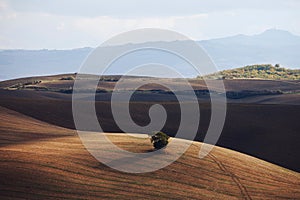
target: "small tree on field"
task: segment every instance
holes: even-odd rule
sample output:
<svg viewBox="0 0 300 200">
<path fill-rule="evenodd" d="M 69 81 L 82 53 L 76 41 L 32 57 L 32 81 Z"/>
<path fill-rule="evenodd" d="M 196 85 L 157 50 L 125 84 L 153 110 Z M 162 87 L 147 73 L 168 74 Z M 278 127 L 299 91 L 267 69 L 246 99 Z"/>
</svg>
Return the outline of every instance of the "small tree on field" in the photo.
<svg viewBox="0 0 300 200">
<path fill-rule="evenodd" d="M 160 149 L 166 146 L 167 146 L 168 142 L 169 136 L 164 133 L 160 131 L 159 132 L 155 132 L 151 137 L 151 142 L 153 145 L 155 149 Z"/>
</svg>

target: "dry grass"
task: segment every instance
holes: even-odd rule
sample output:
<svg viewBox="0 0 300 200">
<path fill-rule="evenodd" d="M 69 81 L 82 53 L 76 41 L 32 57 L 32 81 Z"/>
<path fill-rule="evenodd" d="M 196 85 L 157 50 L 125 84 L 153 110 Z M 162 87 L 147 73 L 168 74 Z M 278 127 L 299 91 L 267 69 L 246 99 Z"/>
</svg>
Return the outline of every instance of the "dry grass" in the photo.
<svg viewBox="0 0 300 200">
<path fill-rule="evenodd" d="M 211 89 L 218 89 L 220 82 L 223 82 L 227 91 L 252 90 L 271 90 L 294 91 L 300 91 L 300 84 L 299 80 L 274 80 L 252 79 L 244 79 L 222 80 L 206 80 L 206 81 L 199 79 L 189 79 L 188 81 L 195 90 L 203 90 L 207 89 L 207 83 L 210 83 Z M 32 77 L 9 80 L 0 82 L 0 88 L 7 88 L 17 84 L 24 84 L 36 81 L 42 81 L 36 85 L 38 86 L 45 87 L 51 89 L 69 88 L 73 86 L 74 80 L 61 80 L 65 78 L 71 77 L 75 78 L 75 74 L 62 74 L 58 75 L 48 76 Z M 129 90 L 134 89 L 136 82 L 145 82 L 145 80 L 151 80 L 162 85 L 155 84 L 151 84 L 145 85 L 140 88 L 142 90 L 149 90 L 153 89 L 166 90 L 166 88 L 161 86 L 165 84 L 170 85 L 177 90 L 182 90 L 182 86 L 186 83 L 182 79 L 160 78 L 132 77 L 127 77 L 125 82 L 123 82 L 120 89 Z M 98 85 L 99 89 L 109 90 L 110 91 L 114 89 L 116 81 L 109 81 L 100 81 Z M 86 86 L 86 88 L 92 88 L 91 82 L 90 79 L 95 79 L 99 77 L 93 75 L 88 78 L 81 78 L 81 84 Z M 113 79 L 118 80 L 121 76 L 107 76 L 106 79 Z"/>
<path fill-rule="evenodd" d="M 219 147 L 215 147 L 209 155 L 203 159 L 198 159 L 198 153 L 201 143 L 195 142 L 185 154 L 177 161 L 165 168 L 152 173 L 138 174 L 121 173 L 98 162 L 86 151 L 80 140 L 74 131 L 47 124 L 4 108 L 0 108 L 0 115 L 1 119 L 0 126 L 0 153 L 0 195 L 2 199 L 57 199 L 61 198 L 70 199 L 182 199 L 300 199 L 300 174 L 243 154 Z M 141 139 L 119 134 L 109 134 L 109 138 L 120 147 L 130 151 L 140 152 L 152 148 L 147 138 Z"/>
</svg>

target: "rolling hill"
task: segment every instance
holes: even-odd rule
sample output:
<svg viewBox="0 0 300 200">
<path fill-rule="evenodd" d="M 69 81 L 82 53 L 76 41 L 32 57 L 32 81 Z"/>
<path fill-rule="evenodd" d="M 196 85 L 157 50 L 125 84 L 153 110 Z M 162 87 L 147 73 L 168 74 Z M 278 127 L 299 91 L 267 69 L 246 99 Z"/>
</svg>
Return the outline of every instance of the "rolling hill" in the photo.
<svg viewBox="0 0 300 200">
<path fill-rule="evenodd" d="M 253 156 L 295 171 L 300 172 L 300 162 L 298 158 L 300 153 L 298 146 L 300 139 L 298 132 L 300 127 L 298 122 L 300 105 L 299 96 L 300 87 L 299 80 L 263 80 L 241 79 L 224 79 L 225 88 L 231 93 L 246 94 L 238 91 L 252 91 L 251 95 L 232 98 L 227 98 L 227 114 L 225 124 L 217 145 Z M 13 110 L 54 125 L 70 129 L 75 129 L 72 112 L 72 88 L 74 74 L 63 74 L 53 76 L 24 78 L 0 82 L 0 106 Z M 137 124 L 144 125 L 149 123 L 148 111 L 151 106 L 158 103 L 165 107 L 168 114 L 168 118 L 163 131 L 172 136 L 176 133 L 180 119 L 180 108 L 174 95 L 158 84 L 144 86 L 134 94 L 130 104 L 130 112 L 133 119 Z M 122 132 L 115 122 L 110 107 L 111 92 L 119 76 L 108 76 L 99 82 L 99 90 L 95 97 L 95 104 L 98 119 L 106 132 Z M 210 104 L 210 99 L 206 92 L 207 88 L 204 81 L 199 79 L 189 79 L 190 83 L 195 90 L 200 91 L 198 97 L 201 118 L 197 135 L 195 140 L 202 142 L 209 124 L 211 111 Z M 180 79 L 156 79 L 157 84 L 167 82 L 180 89 Z M 129 83 L 124 89 L 130 89 L 130 83 L 142 81 L 148 77 L 128 77 Z M 261 92 L 266 90 L 271 91 L 281 90 L 282 94 L 272 94 Z M 189 97 L 185 96 L 188 104 Z M 210 80 L 219 82 L 223 80 Z M 119 106 L 125 105 L 120 102 Z M 187 126 L 186 132 L 190 131 Z M 88 113 L 83 113 L 89 117 Z M 90 99 L 86 98 L 83 102 Z"/>
<path fill-rule="evenodd" d="M 273 66 L 270 64 L 263 64 L 259 65 L 255 65 L 247 66 L 240 68 L 225 70 L 212 74 L 204 76 L 205 78 L 210 79 L 254 79 L 275 80 L 300 80 L 300 69 L 290 69 L 282 68 L 278 65 Z"/>
<path fill-rule="evenodd" d="M 209 155 L 203 159 L 198 159 L 198 152 L 202 143 L 195 142 L 181 158 L 165 168 L 151 173 L 139 174 L 129 174 L 116 171 L 100 163 L 86 151 L 75 131 L 51 125 L 11 110 L 0 107 L 0 176 L 0 195 L 1 199 L 115 199 L 221 199 L 300 199 L 300 174 L 250 156 L 220 147 L 215 147 Z M 113 142 L 126 150 L 136 152 L 144 152 L 152 148 L 148 138 L 144 139 L 127 136 L 123 134 L 115 134 L 105 133 Z M 107 146 L 102 146 L 98 149 L 108 150 Z"/>
</svg>

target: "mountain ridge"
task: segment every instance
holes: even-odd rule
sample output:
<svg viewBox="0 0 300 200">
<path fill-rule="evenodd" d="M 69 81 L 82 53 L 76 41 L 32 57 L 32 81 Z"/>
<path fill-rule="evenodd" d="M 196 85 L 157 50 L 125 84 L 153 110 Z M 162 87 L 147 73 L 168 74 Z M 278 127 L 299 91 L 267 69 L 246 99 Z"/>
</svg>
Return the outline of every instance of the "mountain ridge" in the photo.
<svg viewBox="0 0 300 200">
<path fill-rule="evenodd" d="M 224 70 L 239 67 L 261 63 L 270 63 L 274 64 L 278 63 L 283 66 L 294 69 L 300 68 L 300 36 L 295 35 L 287 31 L 275 29 L 269 29 L 262 33 L 250 36 L 240 34 L 233 36 L 222 38 L 198 41 L 198 42 L 210 56 L 220 70 Z M 93 49 L 89 47 L 67 50 L 50 50 L 46 49 L 40 50 L 26 50 L 22 49 L 14 50 L 0 50 L 0 66 L 2 73 L 0 76 L 0 80 L 4 80 L 27 76 L 56 74 L 67 73 L 73 73 L 77 71 L 84 60 Z M 193 72 L 186 70 L 186 64 L 177 60 L 174 60 L 170 57 L 164 57 L 158 53 L 152 55 L 152 58 L 156 58 L 160 61 L 168 60 L 168 64 L 182 71 L 183 75 L 187 77 L 193 77 L 197 76 Z M 145 53 L 138 56 L 141 62 L 148 63 L 149 59 Z M 130 66 L 135 66 L 134 58 L 124 63 Z M 113 70 L 112 73 L 118 73 L 118 70 Z M 129 45 L 139 45 L 137 44 L 126 44 Z M 104 47 L 107 48 L 115 48 L 113 47 Z"/>
</svg>

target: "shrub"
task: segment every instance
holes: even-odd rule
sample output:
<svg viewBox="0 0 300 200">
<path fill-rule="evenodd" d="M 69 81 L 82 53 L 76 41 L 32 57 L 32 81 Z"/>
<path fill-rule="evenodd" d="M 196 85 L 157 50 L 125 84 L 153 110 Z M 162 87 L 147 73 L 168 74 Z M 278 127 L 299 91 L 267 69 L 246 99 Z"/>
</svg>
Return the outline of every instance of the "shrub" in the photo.
<svg viewBox="0 0 300 200">
<path fill-rule="evenodd" d="M 156 149 L 160 149 L 166 146 L 167 146 L 169 137 L 168 135 L 160 131 L 159 132 L 155 132 L 151 137 L 151 143 L 152 143 L 154 148 Z"/>
<path fill-rule="evenodd" d="M 74 77 L 70 76 L 68 77 L 63 77 L 59 79 L 61 80 L 74 80 Z"/>
</svg>

